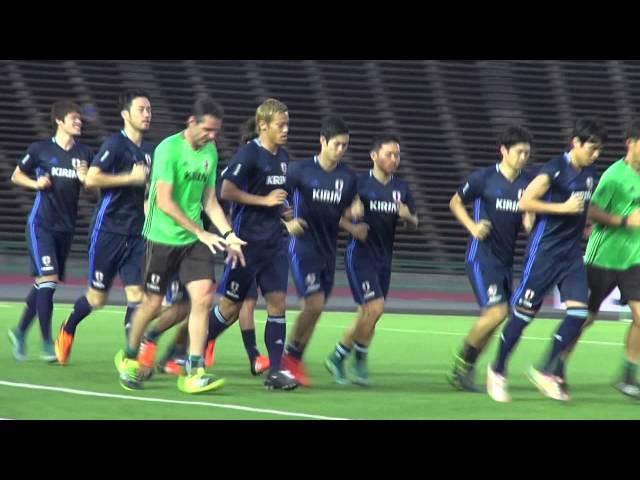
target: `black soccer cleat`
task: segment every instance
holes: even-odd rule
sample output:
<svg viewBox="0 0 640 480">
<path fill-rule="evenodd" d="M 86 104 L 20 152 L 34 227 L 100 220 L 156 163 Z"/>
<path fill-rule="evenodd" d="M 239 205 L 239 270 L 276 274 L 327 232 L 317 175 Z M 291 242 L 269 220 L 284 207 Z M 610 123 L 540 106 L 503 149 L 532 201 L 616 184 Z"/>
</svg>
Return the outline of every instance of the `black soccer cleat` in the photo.
<svg viewBox="0 0 640 480">
<path fill-rule="evenodd" d="M 614 385 L 614 388 L 623 394 L 637 400 L 640 400 L 640 384 L 636 383 L 628 383 L 621 381 Z"/>
<path fill-rule="evenodd" d="M 475 383 L 474 378 L 474 369 L 463 372 L 456 369 L 451 373 L 447 375 L 447 379 L 450 384 L 455 388 L 459 390 L 468 392 L 477 393 L 481 391 Z"/>
<path fill-rule="evenodd" d="M 269 390 L 292 390 L 297 388 L 298 384 L 295 380 L 293 376 L 288 371 L 282 370 L 275 373 L 269 373 L 267 377 L 264 382 L 265 387 Z"/>
</svg>

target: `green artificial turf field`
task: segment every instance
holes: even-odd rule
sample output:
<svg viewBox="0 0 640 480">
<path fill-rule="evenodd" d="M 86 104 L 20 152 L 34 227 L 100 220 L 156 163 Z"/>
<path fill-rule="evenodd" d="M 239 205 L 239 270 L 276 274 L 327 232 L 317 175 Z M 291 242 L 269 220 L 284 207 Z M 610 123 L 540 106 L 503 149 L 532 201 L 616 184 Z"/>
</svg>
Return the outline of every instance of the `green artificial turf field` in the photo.
<svg viewBox="0 0 640 480">
<path fill-rule="evenodd" d="M 88 317 L 79 327 L 68 366 L 50 365 L 39 359 L 40 347 L 39 327 L 34 323 L 29 333 L 27 360 L 20 363 L 13 359 L 6 331 L 16 325 L 23 304 L 3 302 L 0 306 L 0 323 L 4 338 L 0 344 L 0 417 L 20 419 L 445 419 L 640 419 L 640 404 L 618 393 L 610 386 L 620 370 L 623 348 L 622 343 L 627 327 L 623 322 L 600 321 L 586 333 L 576 351 L 568 370 L 572 401 L 561 403 L 545 398 L 529 383 L 524 374 L 527 367 L 541 358 L 549 344 L 549 337 L 558 324 L 557 320 L 537 319 L 527 330 L 511 359 L 509 378 L 513 403 L 498 404 L 485 395 L 454 391 L 444 378 L 452 363 L 452 351 L 458 348 L 474 317 L 388 314 L 381 319 L 370 353 L 371 388 L 336 384 L 322 365 L 354 313 L 327 313 L 322 316 L 305 356 L 314 387 L 287 392 L 266 392 L 259 377 L 251 377 L 238 326 L 233 326 L 217 343 L 214 371 L 226 378 L 227 383 L 221 390 L 201 395 L 187 395 L 176 390 L 176 377 L 158 374 L 137 393 L 120 388 L 112 357 L 124 344 L 123 307 L 109 307 Z M 479 360 L 477 382 L 484 387 L 487 362 L 495 356 L 496 340 Z M 70 311 L 71 305 L 55 305 L 53 325 L 54 333 Z M 258 346 L 266 354 L 262 340 L 265 314 L 259 310 L 256 314 Z M 169 332 L 160 342 L 160 352 L 174 332 Z M 289 311 L 288 315 L 289 329 L 297 312 Z"/>
</svg>

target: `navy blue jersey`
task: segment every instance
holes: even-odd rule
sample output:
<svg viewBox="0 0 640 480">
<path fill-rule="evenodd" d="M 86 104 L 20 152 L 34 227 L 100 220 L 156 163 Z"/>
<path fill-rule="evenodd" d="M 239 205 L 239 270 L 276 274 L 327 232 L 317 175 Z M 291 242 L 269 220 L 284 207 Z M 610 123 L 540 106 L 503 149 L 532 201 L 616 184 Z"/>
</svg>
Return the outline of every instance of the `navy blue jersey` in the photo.
<svg viewBox="0 0 640 480">
<path fill-rule="evenodd" d="M 357 243 L 358 250 L 362 247 L 370 254 L 370 258 L 391 262 L 395 233 L 398 220 L 398 201 L 406 204 L 411 214 L 415 216 L 416 210 L 414 200 L 407 183 L 393 176 L 386 185 L 379 182 L 374 176 L 372 169 L 369 172 L 358 176 L 357 192 L 364 206 L 364 216 L 362 221 L 370 226 L 367 239 L 364 245 L 351 237 L 350 241 Z"/>
<path fill-rule="evenodd" d="M 126 235 L 132 235 L 141 234 L 145 219 L 144 212 L 145 186 L 141 185 L 117 187 L 101 189 L 101 197 L 97 205 L 92 223 L 93 229 Z M 128 138 L 123 129 L 121 131 L 113 134 L 105 140 L 91 163 L 91 167 L 97 167 L 106 174 L 119 174 L 131 171 L 135 163 L 144 163 L 150 167 L 153 153 L 153 147 L 150 143 L 143 141 L 140 148 Z"/>
<path fill-rule="evenodd" d="M 584 200 L 584 211 L 576 215 L 546 215 L 538 214 L 534 228 L 528 248 L 528 253 L 534 255 L 543 254 L 544 258 L 564 259 L 569 257 L 574 258 L 582 256 L 582 249 L 581 245 L 583 232 L 586 222 L 589 204 L 597 179 L 596 169 L 592 166 L 585 167 L 579 172 L 569 163 L 569 155 L 566 153 L 551 160 L 542 166 L 539 173 L 548 175 L 550 183 L 549 189 L 543 198 L 546 202 L 562 203 L 568 200 L 573 194 Z"/>
<path fill-rule="evenodd" d="M 473 217 L 474 221 L 486 220 L 491 223 L 491 229 L 489 234 L 482 242 L 472 237 L 468 245 L 466 258 L 469 263 L 489 256 L 495 258 L 504 266 L 512 266 L 516 241 L 519 232 L 521 228 L 523 212 L 519 210 L 518 203 L 523 192 L 532 179 L 529 173 L 522 172 L 511 182 L 503 175 L 496 164 L 477 171 L 471 174 L 466 182 L 456 191 L 464 203 L 474 200 Z"/>
<path fill-rule="evenodd" d="M 352 203 L 357 193 L 357 178 L 354 172 L 340 163 L 334 170 L 328 172 L 322 169 L 317 156 L 312 159 L 296 162 L 291 165 L 287 178 L 287 188 L 293 200 L 294 217 L 304 219 L 308 226 L 303 234 L 291 239 L 290 250 L 294 248 L 298 251 L 319 255 L 325 258 L 335 257 L 338 232 L 340 219 L 345 211 Z"/>
<path fill-rule="evenodd" d="M 257 138 L 240 148 L 232 158 L 228 166 L 222 174 L 222 178 L 231 182 L 240 189 L 250 194 L 261 196 L 265 196 L 275 189 L 284 189 L 285 187 L 289 157 L 287 151 L 281 147 L 275 155 L 262 147 Z M 267 207 L 240 204 L 231 206 L 233 228 L 236 235 L 248 243 L 257 242 L 274 244 L 280 242 L 282 228 L 280 220 L 281 206 Z"/>
<path fill-rule="evenodd" d="M 59 146 L 53 138 L 34 143 L 29 146 L 26 155 L 19 161 L 18 166 L 24 174 L 37 176 L 49 175 L 51 183 L 49 188 L 37 191 L 33 206 L 28 220 L 30 224 L 36 224 L 48 230 L 73 233 L 77 216 L 78 199 L 81 187 L 75 168 L 83 161 L 90 163 L 92 156 L 92 152 L 88 147 L 76 141 L 68 152 Z"/>
</svg>

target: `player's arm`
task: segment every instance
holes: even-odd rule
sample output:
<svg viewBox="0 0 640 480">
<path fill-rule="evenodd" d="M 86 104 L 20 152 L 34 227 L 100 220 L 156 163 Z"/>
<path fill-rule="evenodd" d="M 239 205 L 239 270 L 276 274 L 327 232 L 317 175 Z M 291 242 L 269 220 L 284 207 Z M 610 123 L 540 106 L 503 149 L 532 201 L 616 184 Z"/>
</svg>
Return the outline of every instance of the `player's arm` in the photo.
<svg viewBox="0 0 640 480">
<path fill-rule="evenodd" d="M 463 201 L 458 192 L 456 192 L 450 200 L 449 205 L 450 210 L 461 225 L 476 239 L 482 240 L 488 236 L 491 226 L 490 222 L 486 220 L 481 220 L 476 223 L 469 215 Z"/>
<path fill-rule="evenodd" d="M 342 216 L 340 220 L 339 225 L 342 229 L 361 242 L 365 242 L 368 236 L 369 226 L 367 223 L 362 222 L 356 223 L 352 223 L 346 216 Z"/>
<path fill-rule="evenodd" d="M 215 185 L 206 188 L 204 193 L 203 204 L 205 212 L 213 224 L 224 236 L 219 237 L 224 243 L 229 254 L 226 260 L 234 269 L 239 260 L 242 266 L 246 265 L 244 256 L 241 247 L 247 243 L 236 236 L 228 221 L 225 213 L 218 201 L 215 190 Z"/>
<path fill-rule="evenodd" d="M 400 201 L 398 210 L 398 214 L 401 219 L 405 221 L 405 223 L 409 230 L 415 230 L 418 228 L 419 222 L 418 218 L 417 213 L 412 214 L 408 206 Z"/>
<path fill-rule="evenodd" d="M 276 189 L 271 191 L 268 195 L 264 196 L 251 194 L 239 188 L 231 181 L 227 179 L 224 179 L 221 188 L 220 197 L 226 201 L 232 201 L 240 204 L 267 207 L 273 207 L 283 204 L 287 196 L 287 192 L 282 189 Z"/>
<path fill-rule="evenodd" d="M 203 200 L 203 207 L 205 212 L 213 224 L 223 236 L 225 238 L 231 235 L 235 235 L 226 215 L 215 194 L 215 189 L 209 187 L 205 189 Z"/>
<path fill-rule="evenodd" d="M 591 202 L 588 212 L 588 217 L 591 221 L 599 224 L 605 226 L 625 228 L 630 227 L 636 228 L 640 227 L 640 209 L 636 209 L 629 216 L 614 215 L 607 212 L 603 209 L 592 203 Z"/>
<path fill-rule="evenodd" d="M 33 190 L 43 190 L 49 188 L 51 185 L 51 181 L 48 175 L 43 175 L 39 177 L 35 180 L 31 178 L 17 165 L 11 177 L 11 182 L 16 185 Z"/>
<path fill-rule="evenodd" d="M 584 209 L 584 202 L 581 198 L 572 195 L 566 202 L 547 202 L 541 199 L 547 192 L 551 186 L 550 176 L 546 173 L 542 173 L 535 177 L 533 181 L 526 188 L 519 202 L 520 209 L 525 212 L 556 215 L 569 214 L 580 214 Z"/>
<path fill-rule="evenodd" d="M 112 188 L 135 185 L 143 185 L 146 181 L 148 173 L 148 168 L 144 162 L 134 165 L 131 171 L 114 174 L 113 170 L 118 168 L 119 154 L 119 148 L 117 143 L 110 139 L 107 139 L 93 159 L 86 175 L 85 186 L 88 188 Z"/>
<path fill-rule="evenodd" d="M 535 223 L 536 216 L 535 214 L 530 212 L 527 212 L 522 215 L 522 224 L 524 228 L 526 233 L 529 234 L 532 230 Z"/>
<path fill-rule="evenodd" d="M 106 173 L 96 166 L 91 166 L 88 170 L 86 177 L 85 184 L 86 188 L 111 188 L 138 185 L 144 185 L 147 178 L 148 169 L 144 163 L 134 164 L 132 171 L 115 174 Z"/>
<path fill-rule="evenodd" d="M 347 207 L 343 213 L 343 217 L 348 221 L 355 220 L 361 220 L 364 216 L 364 205 L 358 194 L 356 194 L 353 199 L 349 207 Z"/>
</svg>

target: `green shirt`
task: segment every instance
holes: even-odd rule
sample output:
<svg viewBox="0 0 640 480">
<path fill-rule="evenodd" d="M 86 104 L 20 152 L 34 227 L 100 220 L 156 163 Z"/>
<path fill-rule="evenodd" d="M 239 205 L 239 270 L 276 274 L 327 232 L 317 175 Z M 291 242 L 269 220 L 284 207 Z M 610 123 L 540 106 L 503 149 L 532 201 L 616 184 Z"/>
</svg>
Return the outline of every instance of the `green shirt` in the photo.
<svg viewBox="0 0 640 480">
<path fill-rule="evenodd" d="M 143 230 L 143 234 L 148 240 L 162 244 L 179 246 L 191 244 L 198 240 L 196 236 L 176 223 L 173 219 L 163 212 L 157 206 L 157 183 L 161 182 L 172 185 L 172 198 L 177 205 L 191 221 L 202 227 L 202 200 L 205 189 L 209 187 L 215 191 L 215 186 L 218 157 L 216 147 L 212 144 L 208 144 L 195 152 L 184 136 L 182 131 L 164 139 L 156 148 L 151 175 L 148 211 Z"/>
<path fill-rule="evenodd" d="M 586 248 L 585 257 L 585 263 L 603 268 L 619 270 L 625 270 L 640 263 L 640 229 L 605 226 L 595 223 Z M 590 202 L 610 214 L 620 216 L 626 216 L 640 206 L 640 174 L 634 170 L 621 159 L 610 166 L 604 173 Z"/>
</svg>

